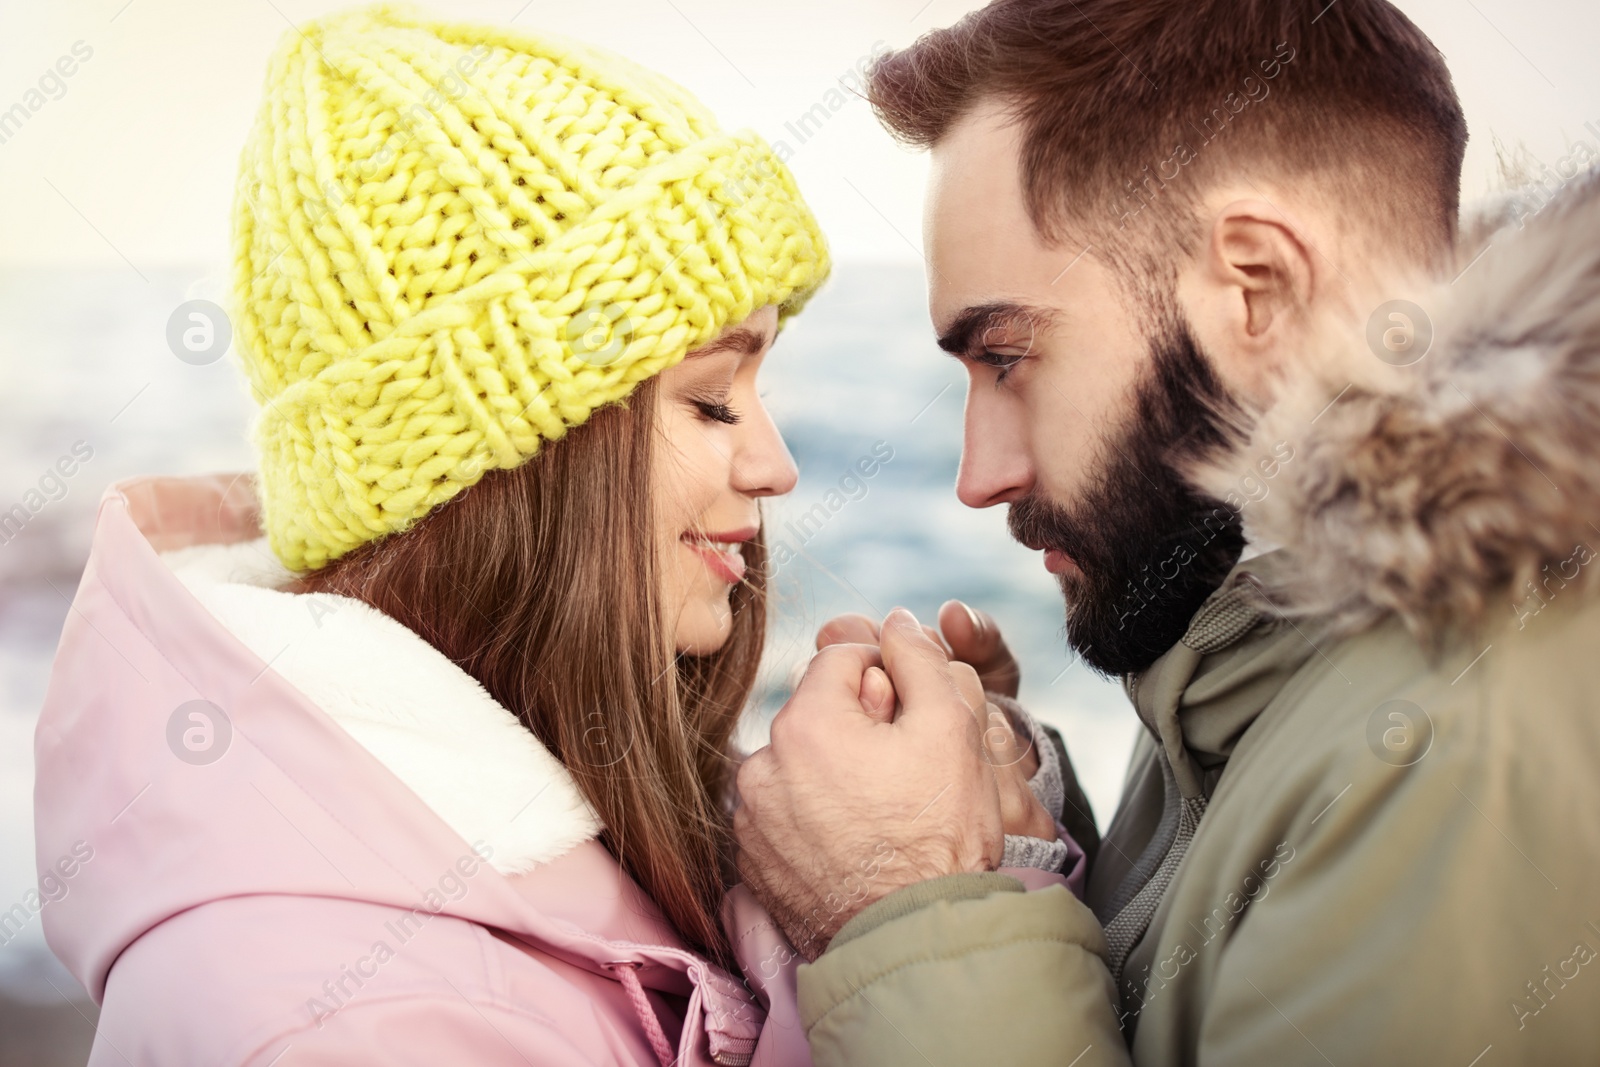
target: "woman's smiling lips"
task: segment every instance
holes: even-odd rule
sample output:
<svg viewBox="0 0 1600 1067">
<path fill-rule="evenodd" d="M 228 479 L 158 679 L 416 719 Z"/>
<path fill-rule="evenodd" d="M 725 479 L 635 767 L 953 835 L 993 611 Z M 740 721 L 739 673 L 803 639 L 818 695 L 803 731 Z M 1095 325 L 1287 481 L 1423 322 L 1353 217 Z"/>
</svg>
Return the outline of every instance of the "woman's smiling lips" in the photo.
<svg viewBox="0 0 1600 1067">
<path fill-rule="evenodd" d="M 751 526 L 735 530 L 717 533 L 686 532 L 681 538 L 684 544 L 700 556 L 710 570 L 727 584 L 737 584 L 743 580 L 746 570 L 746 564 L 741 545 L 757 536 L 760 527 Z"/>
</svg>

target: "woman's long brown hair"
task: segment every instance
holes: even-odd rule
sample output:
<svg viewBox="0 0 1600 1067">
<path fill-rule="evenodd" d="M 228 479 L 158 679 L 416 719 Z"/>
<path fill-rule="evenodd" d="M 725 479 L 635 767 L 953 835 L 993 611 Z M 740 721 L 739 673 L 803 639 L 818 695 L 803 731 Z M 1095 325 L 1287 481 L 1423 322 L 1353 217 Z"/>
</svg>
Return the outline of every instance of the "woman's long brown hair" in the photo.
<svg viewBox="0 0 1600 1067">
<path fill-rule="evenodd" d="M 733 630 L 722 650 L 707 656 L 674 655 L 672 619 L 663 618 L 651 496 L 651 456 L 656 444 L 656 380 L 644 382 L 625 404 L 609 406 L 514 470 L 495 470 L 404 532 L 369 543 L 299 580 L 299 589 L 358 598 L 419 634 L 479 681 L 496 700 L 515 713 L 566 766 L 605 826 L 601 839 L 690 945 L 726 966 L 731 959 L 719 917 L 729 839 L 726 800 L 732 777 L 731 737 L 740 711 L 754 684 L 765 631 L 765 549 L 760 539 L 745 546 L 749 576 L 732 594 Z"/>
</svg>

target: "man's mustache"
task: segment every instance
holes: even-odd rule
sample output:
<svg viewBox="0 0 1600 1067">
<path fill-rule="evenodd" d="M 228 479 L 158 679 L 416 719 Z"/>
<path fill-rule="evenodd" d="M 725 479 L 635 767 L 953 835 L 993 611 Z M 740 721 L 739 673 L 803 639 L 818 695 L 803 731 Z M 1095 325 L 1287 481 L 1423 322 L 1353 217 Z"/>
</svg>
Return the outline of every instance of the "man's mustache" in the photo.
<svg viewBox="0 0 1600 1067">
<path fill-rule="evenodd" d="M 1063 552 L 1077 560 L 1070 531 L 1072 527 L 1071 519 L 1065 510 L 1033 494 L 1010 504 L 1007 517 L 1008 530 L 1014 539 L 1033 550 L 1054 549 Z"/>
</svg>

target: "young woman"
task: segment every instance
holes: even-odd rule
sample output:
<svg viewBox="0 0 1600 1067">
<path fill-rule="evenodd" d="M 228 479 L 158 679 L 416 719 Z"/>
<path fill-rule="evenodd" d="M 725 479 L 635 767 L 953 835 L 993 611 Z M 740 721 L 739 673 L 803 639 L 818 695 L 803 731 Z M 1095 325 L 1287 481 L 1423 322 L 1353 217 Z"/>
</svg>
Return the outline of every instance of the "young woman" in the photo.
<svg viewBox="0 0 1600 1067">
<path fill-rule="evenodd" d="M 257 475 L 138 479 L 108 491 L 38 731 L 38 851 L 67 889 L 44 916 L 49 943 L 103 1006 L 92 1063 L 289 1065 L 327 1063 L 808 1063 L 784 973 L 793 956 L 747 894 L 727 897 L 733 729 L 755 679 L 765 614 L 760 499 L 790 490 L 797 471 L 758 395 L 755 378 L 782 325 L 827 274 L 825 246 L 787 171 L 752 134 L 725 134 L 683 90 L 619 58 L 569 42 L 437 21 L 386 6 L 329 18 L 287 36 L 272 61 L 261 119 L 245 146 L 236 219 L 236 345 L 261 410 Z"/>
</svg>

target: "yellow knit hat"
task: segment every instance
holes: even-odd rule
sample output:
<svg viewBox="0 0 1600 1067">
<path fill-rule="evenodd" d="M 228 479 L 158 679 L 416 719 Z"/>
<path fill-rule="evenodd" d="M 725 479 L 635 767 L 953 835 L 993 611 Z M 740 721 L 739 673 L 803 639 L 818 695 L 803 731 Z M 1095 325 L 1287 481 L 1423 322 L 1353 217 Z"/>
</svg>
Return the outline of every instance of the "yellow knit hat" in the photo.
<svg viewBox="0 0 1600 1067">
<path fill-rule="evenodd" d="M 368 541 L 402 529 L 494 468 L 511 468 L 759 307 L 776 303 L 785 319 L 802 305 L 830 269 L 824 240 L 781 160 L 753 132 L 722 133 L 707 110 L 683 88 L 614 54 L 552 36 L 434 20 L 404 6 L 381 5 L 324 18 L 285 34 L 269 66 L 263 106 L 243 152 L 235 215 L 235 319 L 244 365 L 261 412 L 256 428 L 264 525 L 274 553 L 292 570 L 313 569 Z"/>
</svg>

